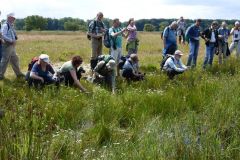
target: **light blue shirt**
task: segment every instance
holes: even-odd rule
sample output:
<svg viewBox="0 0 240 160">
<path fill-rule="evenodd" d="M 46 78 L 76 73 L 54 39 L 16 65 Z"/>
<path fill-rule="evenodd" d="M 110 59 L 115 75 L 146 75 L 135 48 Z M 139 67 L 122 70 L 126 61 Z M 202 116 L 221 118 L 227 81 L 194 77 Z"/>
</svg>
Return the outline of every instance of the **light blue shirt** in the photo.
<svg viewBox="0 0 240 160">
<path fill-rule="evenodd" d="M 111 27 L 109 30 L 109 34 L 111 37 L 111 45 L 112 47 L 114 42 L 113 42 L 114 40 L 117 48 L 122 48 L 122 34 L 120 34 L 115 37 L 113 37 L 113 34 L 121 31 L 121 28 L 115 28 Z"/>
<path fill-rule="evenodd" d="M 3 24 L 2 29 L 2 39 L 4 39 L 6 41 L 11 43 L 16 41 L 16 35 L 17 37 L 16 32 L 13 26 L 13 25 L 10 24 L 6 22 L 6 23 Z"/>
<path fill-rule="evenodd" d="M 171 44 L 177 44 L 176 33 L 176 31 L 170 28 L 172 27 L 169 26 L 165 28 L 163 33 L 163 37 L 166 38 L 166 44 L 167 46 Z"/>
<path fill-rule="evenodd" d="M 164 65 L 163 70 L 172 69 L 178 72 L 182 72 L 186 70 L 187 68 L 182 62 L 181 60 L 177 60 L 173 57 L 175 56 L 172 56 L 168 58 Z"/>
<path fill-rule="evenodd" d="M 135 64 L 129 60 L 131 59 L 129 57 L 128 61 L 127 59 L 123 66 L 123 70 L 129 69 L 133 71 L 135 73 L 139 72 L 138 71 L 138 64 L 137 63 Z"/>
</svg>

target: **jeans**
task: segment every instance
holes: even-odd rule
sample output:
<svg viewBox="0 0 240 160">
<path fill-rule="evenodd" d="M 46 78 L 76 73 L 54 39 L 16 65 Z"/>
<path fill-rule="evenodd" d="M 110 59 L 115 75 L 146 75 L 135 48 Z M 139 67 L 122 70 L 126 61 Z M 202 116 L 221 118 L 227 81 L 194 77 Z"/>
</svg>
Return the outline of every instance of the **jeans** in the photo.
<svg viewBox="0 0 240 160">
<path fill-rule="evenodd" d="M 166 72 L 168 77 L 170 78 L 168 79 L 173 79 L 175 75 L 181 74 L 184 72 L 180 72 L 170 68 L 166 69 L 165 72 Z"/>
<path fill-rule="evenodd" d="M 129 81 L 140 81 L 144 79 L 144 75 L 142 74 L 141 74 L 138 76 L 137 76 L 133 74 L 133 70 L 131 69 L 123 69 L 123 71 L 122 76 L 128 80 Z"/>
<path fill-rule="evenodd" d="M 197 59 L 199 47 L 199 41 L 190 41 L 189 46 L 190 44 L 190 51 L 187 63 L 187 66 L 192 66 L 190 65 L 196 66 L 197 62 Z"/>
<path fill-rule="evenodd" d="M 235 48 L 236 50 L 236 57 L 238 58 L 240 54 L 240 39 L 237 43 L 237 40 L 236 42 L 232 42 L 229 48 L 230 52 L 232 53 Z"/>
<path fill-rule="evenodd" d="M 215 51 L 215 43 L 211 43 L 207 46 L 206 47 L 206 52 L 203 65 L 203 68 L 205 68 L 208 63 L 211 67 L 212 64 Z"/>
</svg>

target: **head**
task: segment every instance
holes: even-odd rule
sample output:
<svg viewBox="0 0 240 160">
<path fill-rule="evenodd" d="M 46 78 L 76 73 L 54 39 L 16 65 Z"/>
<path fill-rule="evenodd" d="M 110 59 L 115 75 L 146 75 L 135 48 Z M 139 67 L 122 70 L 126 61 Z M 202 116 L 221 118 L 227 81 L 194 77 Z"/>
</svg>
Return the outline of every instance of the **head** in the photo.
<svg viewBox="0 0 240 160">
<path fill-rule="evenodd" d="M 98 21 L 101 21 L 103 18 L 103 14 L 104 13 L 100 12 L 96 15 L 98 16 L 96 17 Z"/>
<path fill-rule="evenodd" d="M 174 56 L 176 60 L 180 60 L 183 54 L 180 50 L 176 50 L 174 54 Z"/>
<path fill-rule="evenodd" d="M 213 21 L 211 25 L 211 28 L 215 30 L 218 28 L 218 22 L 217 21 Z"/>
<path fill-rule="evenodd" d="M 239 21 L 237 21 L 236 20 L 235 25 L 236 28 L 240 27 L 240 25 Z"/>
<path fill-rule="evenodd" d="M 117 18 L 113 20 L 113 27 L 116 28 L 120 26 L 120 22 L 118 18 Z"/>
<path fill-rule="evenodd" d="M 176 21 L 173 21 L 170 26 L 172 29 L 176 30 L 178 27 L 178 25 Z"/>
<path fill-rule="evenodd" d="M 180 19 L 182 22 L 184 20 L 183 16 L 181 16 Z"/>
<path fill-rule="evenodd" d="M 132 25 L 131 26 L 135 25 L 135 23 L 134 18 L 130 18 L 128 22 L 128 25 Z"/>
<path fill-rule="evenodd" d="M 137 64 L 139 60 L 137 54 L 131 54 L 130 57 L 131 61 L 136 64 L 136 62 Z"/>
<path fill-rule="evenodd" d="M 115 60 L 109 60 L 109 61 L 106 65 L 108 71 L 113 71 L 115 68 L 116 64 Z"/>
<path fill-rule="evenodd" d="M 7 21 L 11 24 L 13 24 L 16 18 L 15 19 L 15 14 L 13 13 L 9 13 L 7 16 Z"/>
<path fill-rule="evenodd" d="M 227 24 L 224 20 L 222 23 L 222 26 L 223 28 L 227 28 Z"/>
<path fill-rule="evenodd" d="M 41 54 L 39 57 L 39 61 L 40 65 L 46 65 L 50 63 L 49 56 L 46 54 Z"/>
<path fill-rule="evenodd" d="M 82 63 L 83 61 L 81 57 L 79 56 L 75 56 L 73 57 L 72 58 L 72 64 L 74 68 L 78 68 Z"/>
<path fill-rule="evenodd" d="M 195 23 L 196 26 L 200 27 L 202 20 L 201 19 L 197 19 Z"/>
</svg>

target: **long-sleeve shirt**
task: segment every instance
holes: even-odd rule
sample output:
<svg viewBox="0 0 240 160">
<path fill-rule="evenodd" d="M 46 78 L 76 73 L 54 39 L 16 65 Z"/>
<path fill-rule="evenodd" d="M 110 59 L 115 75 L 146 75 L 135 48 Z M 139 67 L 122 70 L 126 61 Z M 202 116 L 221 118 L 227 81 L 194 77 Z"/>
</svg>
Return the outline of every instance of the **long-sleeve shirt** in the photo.
<svg viewBox="0 0 240 160">
<path fill-rule="evenodd" d="M 174 70 L 178 72 L 182 72 L 186 70 L 187 68 L 182 62 L 180 59 L 178 60 L 175 59 L 174 56 L 172 56 L 168 58 L 164 65 L 163 70 L 173 69 Z"/>
<path fill-rule="evenodd" d="M 230 30 L 226 28 L 222 28 L 218 29 L 219 36 L 223 36 L 222 37 L 220 40 L 224 42 L 228 42 L 228 39 L 230 34 Z"/>
<path fill-rule="evenodd" d="M 13 26 L 14 25 L 12 25 L 7 22 L 5 23 L 4 23 L 1 30 L 2 30 L 2 38 L 3 40 L 11 43 L 16 41 L 17 40 L 16 36 L 17 37 L 16 31 L 15 30 Z"/>
<path fill-rule="evenodd" d="M 91 21 L 89 25 L 89 33 L 96 34 L 101 34 L 104 33 L 100 30 L 102 29 L 106 29 L 105 24 L 101 21 L 99 21 L 95 19 L 96 20 Z"/>
<path fill-rule="evenodd" d="M 194 24 L 192 25 L 188 28 L 187 33 L 190 39 L 190 41 L 199 41 L 200 37 L 199 39 L 200 35 L 200 27 L 199 27 Z"/>
</svg>

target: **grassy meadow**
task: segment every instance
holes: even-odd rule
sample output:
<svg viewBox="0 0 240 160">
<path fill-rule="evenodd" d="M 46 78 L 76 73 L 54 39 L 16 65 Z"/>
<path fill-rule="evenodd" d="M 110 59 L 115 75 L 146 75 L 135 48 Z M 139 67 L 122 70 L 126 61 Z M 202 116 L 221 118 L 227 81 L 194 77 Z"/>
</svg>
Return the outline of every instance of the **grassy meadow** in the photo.
<svg viewBox="0 0 240 160">
<path fill-rule="evenodd" d="M 81 80 L 81 81 L 91 93 L 86 95 L 73 88 L 67 88 L 63 86 L 58 90 L 53 86 L 49 86 L 39 92 L 32 88 L 30 90 L 24 80 L 16 79 L 10 66 L 5 80 L 0 82 L 0 109 L 5 110 L 5 116 L 0 115 L 0 160 L 13 160 L 24 159 L 33 160 L 37 159 L 46 160 L 51 159 L 58 160 L 62 159 L 67 160 L 131 160 L 190 159 L 194 160 L 211 159 L 240 159 L 240 61 L 235 59 L 235 55 L 231 55 L 226 65 L 218 66 L 216 55 L 213 67 L 206 70 L 201 69 L 203 58 L 205 51 L 205 46 L 202 41 L 197 68 L 189 71 L 171 81 L 164 74 L 159 71 L 159 64 L 161 60 L 162 44 L 160 33 L 139 33 L 140 44 L 139 53 L 141 69 L 147 73 L 146 81 L 129 83 L 120 78 L 117 79 L 117 95 L 112 95 L 108 90 Z M 74 55 L 78 54 L 83 57 L 85 65 L 88 64 L 91 53 L 90 43 L 84 33 L 76 32 L 20 32 L 17 48 L 17 52 L 20 58 L 21 67 L 25 72 L 30 59 L 43 53 L 48 54 L 53 64 L 67 61 Z M 184 52 L 183 61 L 186 62 L 188 51 L 188 45 L 178 47 Z M 109 52 L 104 48 L 104 54 Z"/>
</svg>

